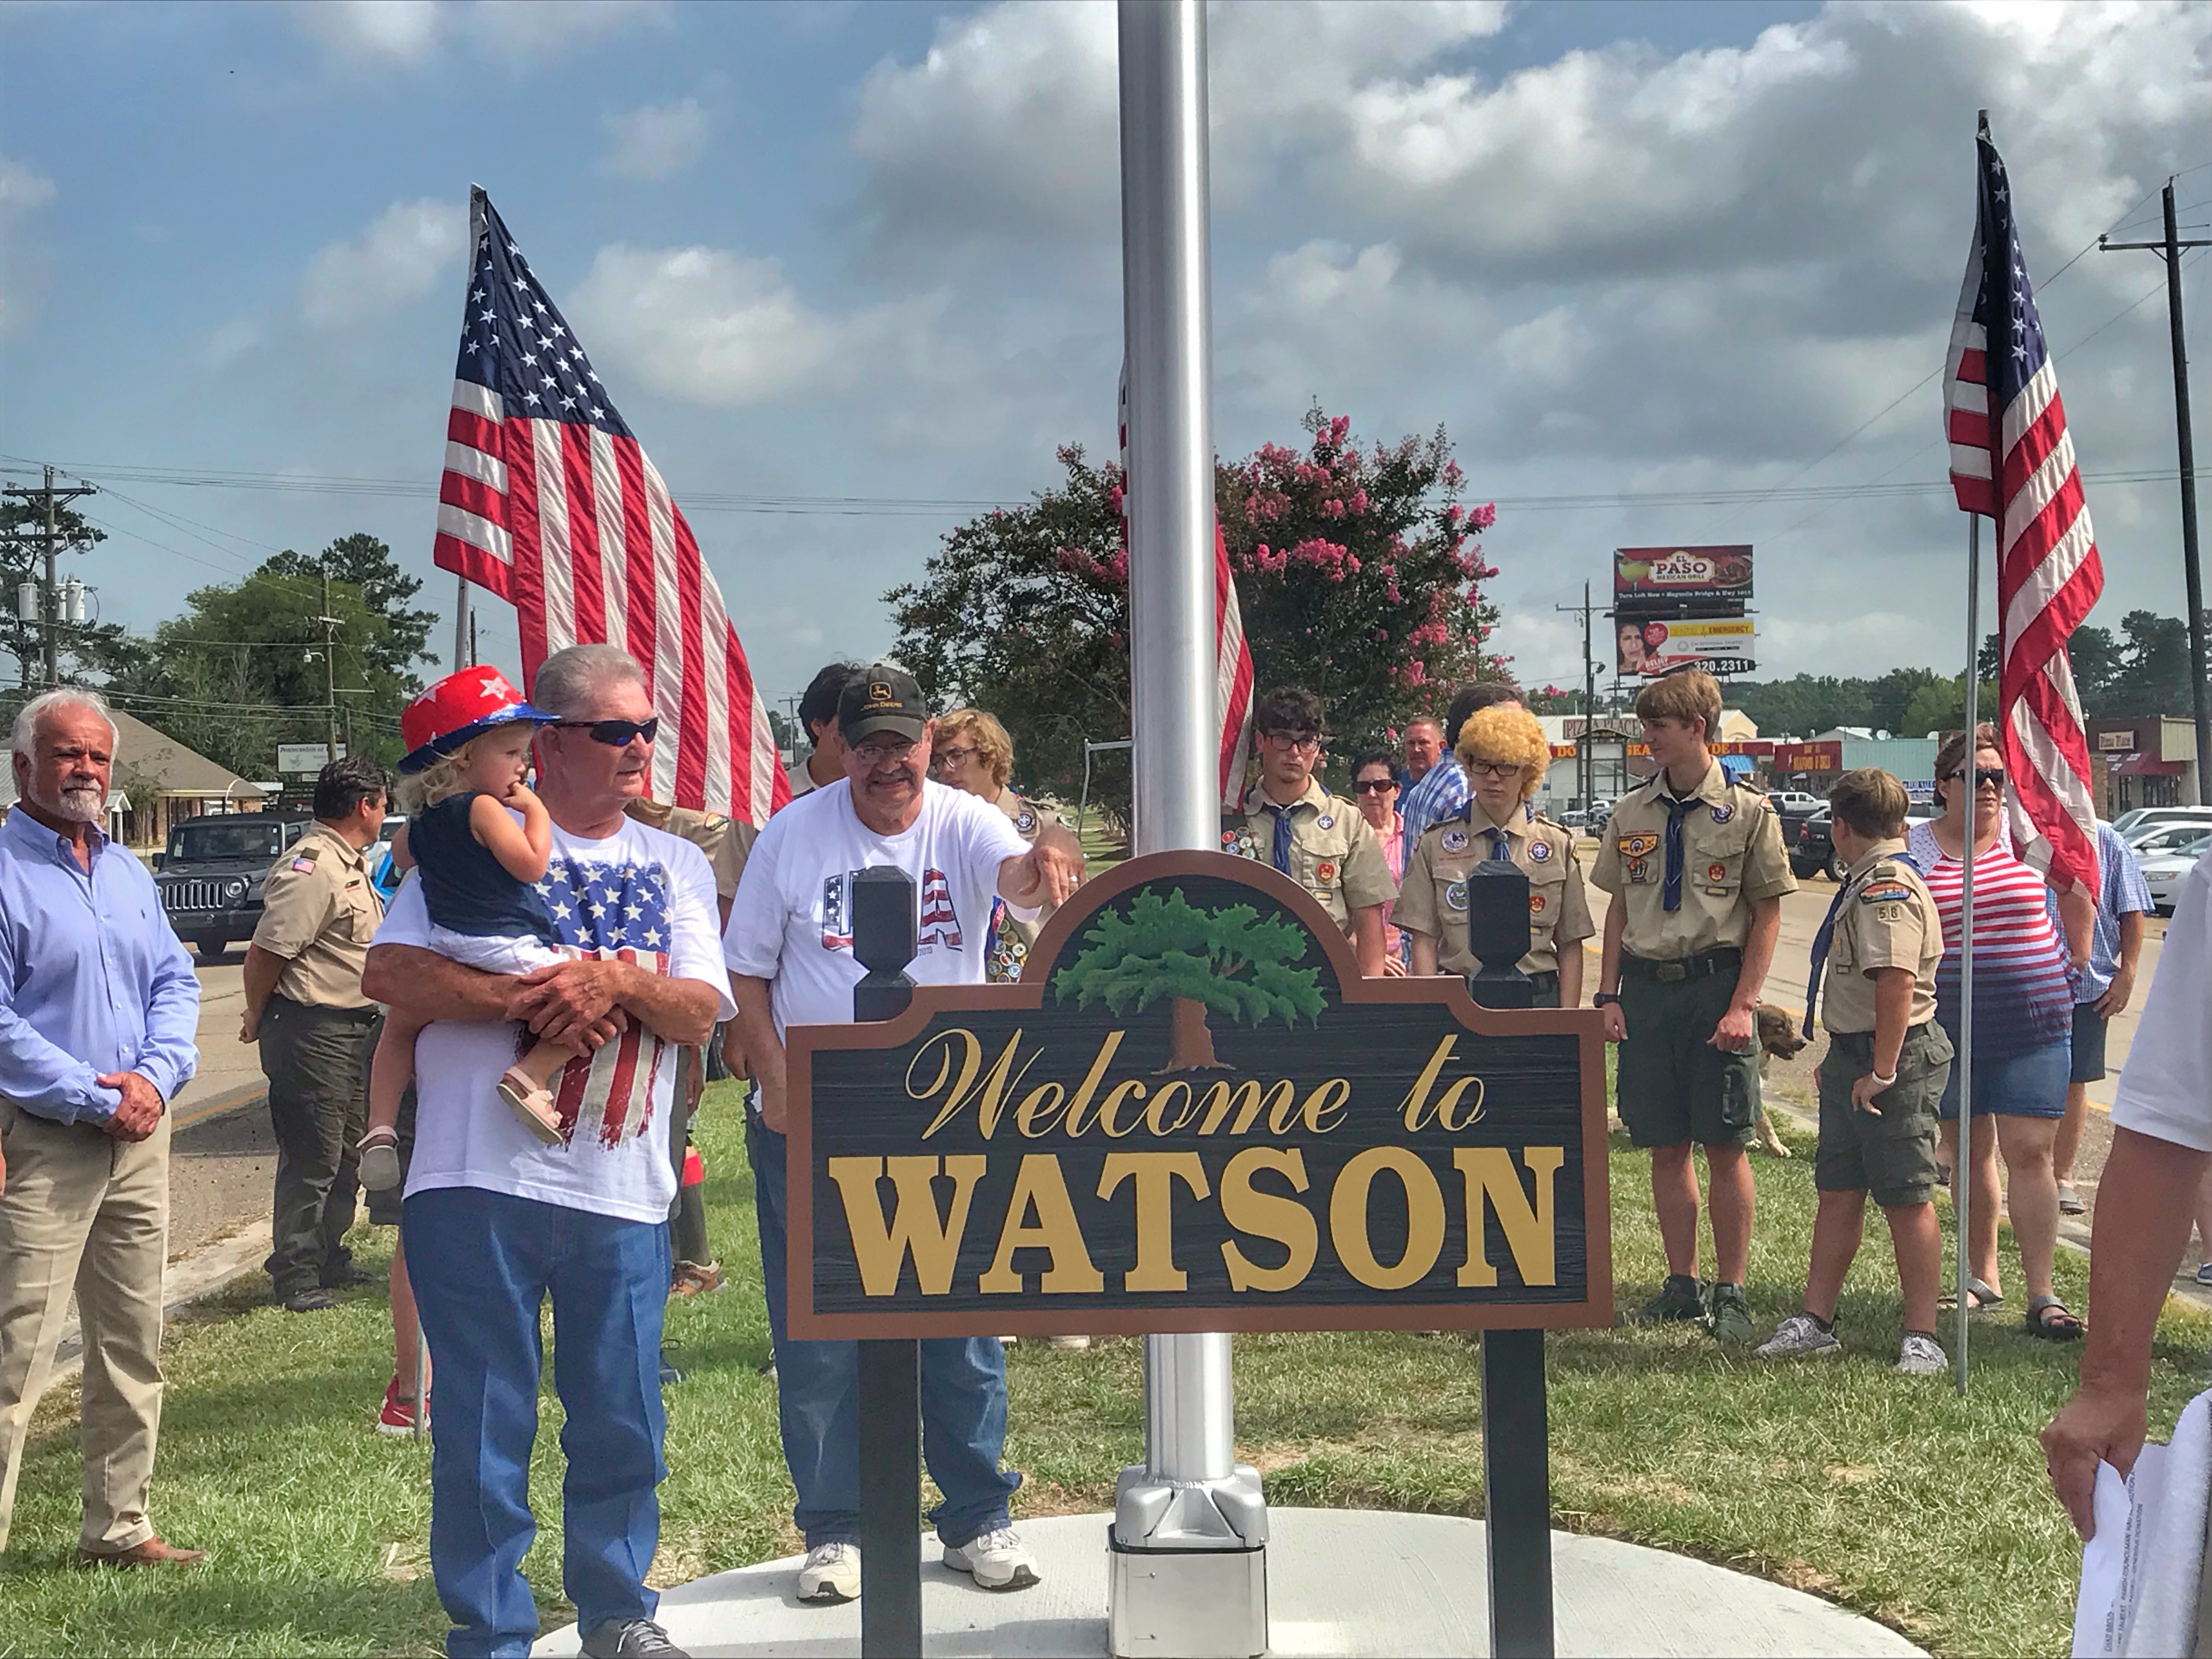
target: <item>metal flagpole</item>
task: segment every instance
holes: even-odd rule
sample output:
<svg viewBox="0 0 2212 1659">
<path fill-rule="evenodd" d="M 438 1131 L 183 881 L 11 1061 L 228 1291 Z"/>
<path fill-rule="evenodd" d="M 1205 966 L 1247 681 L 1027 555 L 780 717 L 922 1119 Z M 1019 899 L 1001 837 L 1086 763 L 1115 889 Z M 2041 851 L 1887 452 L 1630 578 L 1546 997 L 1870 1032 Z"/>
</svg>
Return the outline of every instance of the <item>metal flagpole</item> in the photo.
<svg viewBox="0 0 2212 1659">
<path fill-rule="evenodd" d="M 1978 725 L 1978 550 L 1980 514 L 1970 512 L 1968 580 L 1965 777 L 1959 781 L 1965 791 L 1961 898 L 1960 991 L 1960 1039 L 1954 1069 L 1959 1084 L 1958 1139 L 1952 1176 L 1956 1232 L 1954 1279 L 1956 1310 L 1954 1370 L 1956 1393 L 1965 1395 L 1969 1380 L 1969 1306 L 1971 1192 L 1972 1175 L 1972 1103 L 1974 987 L 1973 942 L 1976 827 L 1978 793 L 1975 775 L 1978 750 L 1975 738 Z"/>
<path fill-rule="evenodd" d="M 1206 15 L 1203 0 L 1121 0 L 1118 20 L 1125 325 L 1129 398 L 1128 474 L 1135 854 L 1212 848 L 1218 843 L 1221 714 L 1216 705 L 1213 457 L 1210 416 L 1210 304 Z M 1230 1338 L 1224 1333 L 1147 1337 L 1146 1346 L 1146 1452 L 1145 1465 L 1122 1471 L 1110 1539 L 1109 1646 L 1115 1656 L 1171 1652 L 1200 1659 L 1266 1650 L 1265 1509 L 1257 1472 L 1234 1461 Z"/>
</svg>

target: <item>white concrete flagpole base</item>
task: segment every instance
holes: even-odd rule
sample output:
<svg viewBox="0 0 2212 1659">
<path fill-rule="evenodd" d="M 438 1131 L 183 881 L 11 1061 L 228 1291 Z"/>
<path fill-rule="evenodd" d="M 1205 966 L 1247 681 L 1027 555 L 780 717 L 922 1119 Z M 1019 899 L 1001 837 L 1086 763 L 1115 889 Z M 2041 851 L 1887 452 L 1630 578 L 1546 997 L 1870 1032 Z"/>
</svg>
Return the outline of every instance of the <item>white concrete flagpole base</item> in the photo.
<svg viewBox="0 0 2212 1659">
<path fill-rule="evenodd" d="M 1490 1650 L 1486 1540 L 1481 1522 L 1448 1516 L 1276 1508 L 1272 1510 L 1270 1655 L 1275 1659 L 1319 1659 L 1322 1656 L 1486 1656 Z M 1553 1532 L 1558 1652 L 1562 1656 L 1917 1656 L 1923 1651 L 1887 1627 L 1806 1594 L 1678 1555 L 1618 1541 Z M 1066 1656 L 1099 1659 L 1107 1655 L 1109 1558 L 1104 1547 L 1110 1518 L 1102 1514 L 1023 1520 L 1018 1528 L 1039 1560 L 1043 1582 L 1024 1591 L 993 1593 L 941 1565 L 934 1534 L 923 1540 L 925 1653 L 933 1656 Z M 859 1603 L 823 1607 L 794 1601 L 799 1556 L 725 1572 L 663 1592 L 658 1617 L 677 1644 L 696 1656 L 859 1655 Z M 533 1653 L 563 1659 L 580 1651 L 574 1626 L 542 1638 Z M 1193 1650 L 1164 1637 L 1145 1650 L 1168 1657 Z"/>
</svg>

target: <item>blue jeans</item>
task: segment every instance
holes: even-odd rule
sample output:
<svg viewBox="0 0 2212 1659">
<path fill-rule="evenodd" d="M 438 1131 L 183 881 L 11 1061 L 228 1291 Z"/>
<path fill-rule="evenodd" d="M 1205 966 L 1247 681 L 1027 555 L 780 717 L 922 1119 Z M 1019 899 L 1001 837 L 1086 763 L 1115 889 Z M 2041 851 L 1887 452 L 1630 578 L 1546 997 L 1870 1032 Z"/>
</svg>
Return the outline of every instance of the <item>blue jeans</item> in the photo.
<svg viewBox="0 0 2212 1659">
<path fill-rule="evenodd" d="M 538 1309 L 550 1293 L 555 1321 L 554 1384 L 563 1407 L 563 1584 L 584 1630 L 605 1620 L 652 1617 L 659 1597 L 642 1583 L 657 1547 L 665 1414 L 659 1379 L 659 1346 L 672 1266 L 665 1224 L 641 1224 L 470 1188 L 420 1192 L 404 1201 L 403 1231 L 410 1273 L 435 1370 L 430 1557 L 440 1599 L 454 1624 L 446 1644 L 454 1659 L 526 1655 L 539 1630 L 536 1605 L 520 1565 L 537 1530 L 526 1495 L 543 1359 Z"/>
<path fill-rule="evenodd" d="M 798 1494 L 793 1519 L 810 1549 L 828 1542 L 858 1542 L 860 1534 L 857 1343 L 793 1340 L 786 1334 L 787 1234 L 786 1138 L 749 1118 L 748 1150 L 755 1177 L 764 1285 L 777 1367 L 780 1426 L 784 1452 Z M 921 1405 L 925 1463 L 945 1499 L 928 1514 L 944 1546 L 955 1548 L 1009 1523 L 1008 1499 L 1022 1483 L 1020 1474 L 1000 1469 L 1007 1411 L 1004 1350 L 996 1338 L 931 1339 L 920 1342 Z"/>
</svg>

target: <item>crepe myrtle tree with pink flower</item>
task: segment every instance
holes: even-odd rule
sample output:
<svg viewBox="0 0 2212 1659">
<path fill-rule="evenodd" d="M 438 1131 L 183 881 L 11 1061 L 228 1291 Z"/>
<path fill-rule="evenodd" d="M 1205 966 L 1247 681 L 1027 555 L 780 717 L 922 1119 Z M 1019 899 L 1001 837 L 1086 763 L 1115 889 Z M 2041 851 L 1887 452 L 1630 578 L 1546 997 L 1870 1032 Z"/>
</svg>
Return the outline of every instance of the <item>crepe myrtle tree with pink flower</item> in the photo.
<svg viewBox="0 0 2212 1659">
<path fill-rule="evenodd" d="M 1495 507 L 1463 505 L 1464 476 L 1443 431 L 1363 448 L 1346 418 L 1314 407 L 1304 418 L 1304 441 L 1294 447 L 1268 443 L 1242 462 L 1216 464 L 1217 514 L 1260 682 L 1294 682 L 1314 690 L 1328 711 L 1333 751 L 1342 758 L 1382 740 L 1417 714 L 1437 712 L 1456 686 L 1476 678 L 1508 678 L 1505 662 L 1485 648 L 1498 616 L 1482 588 L 1498 573 L 1484 561 L 1478 537 L 1495 522 Z M 1115 739 L 1129 733 L 1127 565 L 1120 468 L 1091 465 L 1079 446 L 1057 451 L 1066 481 L 1019 509 L 994 511 L 947 532 L 921 578 L 885 595 L 901 632 L 895 650 L 933 697 L 989 708 L 1011 728 L 1023 787 L 1073 790 L 1082 779 L 1084 739 Z M 1093 777 L 1093 793 L 1127 801 L 1126 756 Z"/>
</svg>

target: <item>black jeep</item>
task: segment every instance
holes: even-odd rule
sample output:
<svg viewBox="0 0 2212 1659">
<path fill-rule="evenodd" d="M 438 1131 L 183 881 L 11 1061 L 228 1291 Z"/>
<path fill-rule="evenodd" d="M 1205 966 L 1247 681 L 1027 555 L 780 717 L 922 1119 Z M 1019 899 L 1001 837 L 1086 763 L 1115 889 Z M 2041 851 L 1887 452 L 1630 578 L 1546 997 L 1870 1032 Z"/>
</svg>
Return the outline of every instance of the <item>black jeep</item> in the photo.
<svg viewBox="0 0 2212 1659">
<path fill-rule="evenodd" d="M 296 816 L 271 813 L 246 813 L 193 817 L 173 826 L 157 866 L 157 878 L 166 914 L 177 934 L 194 946 L 204 963 L 221 956 L 232 942 L 251 938 L 262 912 L 262 886 L 275 859 L 300 836 L 313 819 L 303 811 Z"/>
</svg>

